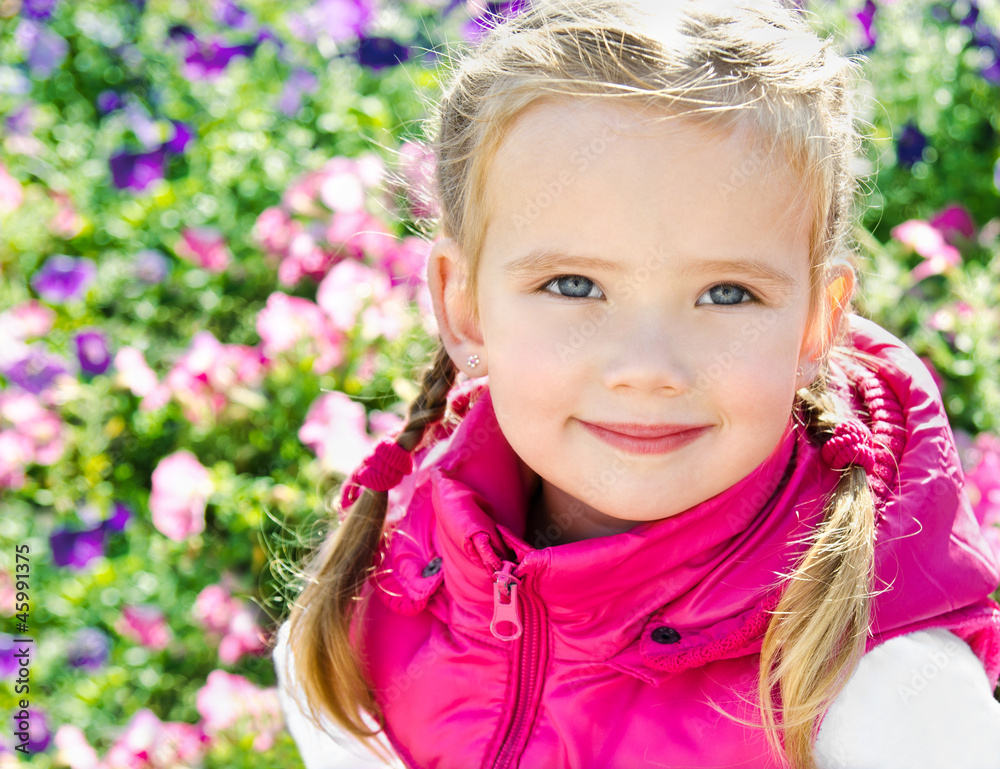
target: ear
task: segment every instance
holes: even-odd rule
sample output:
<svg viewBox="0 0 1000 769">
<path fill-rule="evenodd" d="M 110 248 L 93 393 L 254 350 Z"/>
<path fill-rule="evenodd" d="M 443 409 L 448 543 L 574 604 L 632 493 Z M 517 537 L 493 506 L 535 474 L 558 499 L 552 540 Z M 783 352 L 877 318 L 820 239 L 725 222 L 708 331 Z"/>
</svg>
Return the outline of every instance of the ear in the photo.
<svg viewBox="0 0 1000 769">
<path fill-rule="evenodd" d="M 836 261 L 828 270 L 826 283 L 819 301 L 822 305 L 816 309 L 815 320 L 810 323 L 800 351 L 799 369 L 802 373 L 798 376 L 797 387 L 806 387 L 817 378 L 846 320 L 855 286 L 856 277 L 853 268 L 845 261 Z"/>
<path fill-rule="evenodd" d="M 473 308 L 464 256 L 458 244 L 453 239 L 443 238 L 435 243 L 429 255 L 427 281 L 434 311 L 443 344 L 457 369 L 473 377 L 484 376 L 487 372 L 486 347 Z"/>
</svg>

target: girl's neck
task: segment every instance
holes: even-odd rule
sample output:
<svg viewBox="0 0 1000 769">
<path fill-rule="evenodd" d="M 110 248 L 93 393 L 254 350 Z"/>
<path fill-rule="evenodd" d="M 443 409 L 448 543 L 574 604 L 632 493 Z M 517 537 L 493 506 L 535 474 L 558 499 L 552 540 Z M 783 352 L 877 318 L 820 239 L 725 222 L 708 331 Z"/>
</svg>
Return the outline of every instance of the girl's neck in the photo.
<svg viewBox="0 0 1000 769">
<path fill-rule="evenodd" d="M 538 477 L 528 501 L 525 541 L 539 549 L 551 546 L 570 543 L 627 532 L 642 522 L 623 520 L 604 515 Z"/>
</svg>

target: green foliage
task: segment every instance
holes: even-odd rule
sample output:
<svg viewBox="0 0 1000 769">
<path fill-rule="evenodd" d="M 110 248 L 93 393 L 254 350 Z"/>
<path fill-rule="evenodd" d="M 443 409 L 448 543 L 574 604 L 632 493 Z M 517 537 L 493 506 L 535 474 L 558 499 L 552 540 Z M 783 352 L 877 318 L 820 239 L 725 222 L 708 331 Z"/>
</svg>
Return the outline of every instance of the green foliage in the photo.
<svg viewBox="0 0 1000 769">
<path fill-rule="evenodd" d="M 421 120 L 438 87 L 437 61 L 418 52 L 458 38 L 463 6 L 445 18 L 432 2 L 382 2 L 373 29 L 414 45 L 412 61 L 376 70 L 358 65 L 352 55 L 357 40 L 297 39 L 295 21 L 308 4 L 245 1 L 246 27 L 220 21 L 213 2 L 165 0 L 62 0 L 42 27 L 66 42 L 66 57 L 47 74 L 31 64 L 18 0 L 0 1 L 0 167 L 16 181 L 24 202 L 0 205 L 0 313 L 39 297 L 32 283 L 54 253 L 85 258 L 96 264 L 97 278 L 85 297 L 53 303 L 54 324 L 36 343 L 65 360 L 76 360 L 75 335 L 90 327 L 106 334 L 113 354 L 127 346 L 141 351 L 160 385 L 181 365 L 200 331 L 246 354 L 261 347 L 260 316 L 276 292 L 312 301 L 318 288 L 312 279 L 279 281 L 279 259 L 262 243 L 260 214 L 278 208 L 322 246 L 331 214 L 312 194 L 306 207 L 289 204 L 288 192 L 332 158 L 379 157 L 393 169 L 403 141 L 421 136 Z M 196 394 L 196 377 L 152 407 L 110 367 L 104 374 L 74 373 L 47 386 L 38 403 L 57 418 L 63 451 L 52 461 L 26 462 L 21 482 L 0 480 L 0 572 L 13 573 L 15 543 L 31 546 L 31 635 L 40 641 L 32 667 L 32 705 L 47 711 L 50 726 L 77 725 L 102 756 L 115 744 L 128 720 L 145 707 L 165 722 L 199 723 L 198 694 L 213 671 L 222 668 L 266 689 L 276 682 L 266 651 L 221 662 L 218 639 L 195 613 L 196 596 L 218 583 L 257 609 L 256 622 L 269 633 L 285 613 L 293 565 L 327 525 L 324 493 L 340 476 L 299 439 L 299 431 L 319 397 L 339 392 L 364 405 L 372 432 L 379 412 L 401 414 L 432 341 L 411 294 L 394 331 L 361 323 L 338 336 L 339 362 L 318 371 L 319 352 L 306 344 L 270 355 L 259 375 L 229 383 L 210 383 L 208 397 Z M 903 0 L 877 5 L 875 47 L 867 53 L 865 202 L 858 237 L 863 277 L 857 308 L 905 340 L 938 371 L 953 426 L 972 435 L 1000 431 L 1000 197 L 995 176 L 1000 150 L 1000 86 L 983 76 L 989 53 L 961 21 L 972 10 L 967 0 L 946 4 Z M 154 524 L 150 499 L 154 473 L 166 456 L 189 451 L 207 471 L 211 489 L 203 501 L 205 527 L 175 542 Z M 925 220 L 954 203 L 966 208 L 976 226 L 972 237 L 952 240 L 962 262 L 917 281 L 926 258 L 892 236 L 895 228 L 909 220 Z M 287 732 L 264 751 L 253 747 L 254 729 L 238 727 L 214 735 L 199 763 L 206 767 L 301 766 Z M 190 126 L 193 138 L 184 151 L 166 153 L 163 178 L 138 191 L 115 186 L 109 161 L 119 152 L 151 151 L 175 137 L 174 120 Z M 91 527 L 110 516 L 118 502 L 134 513 L 126 531 L 108 534 L 102 554 L 79 568 L 55 565 L 50 536 Z M 235 56 L 215 79 L 193 78 L 184 68 L 184 41 L 176 26 L 185 24 L 198 39 L 257 45 L 251 55 Z M 416 214 L 390 176 L 367 192 L 369 221 L 381 222 L 395 243 L 417 231 Z M 122 614 L 130 606 L 155 606 L 165 617 L 171 638 L 162 648 L 148 648 L 121 630 Z M 860 1 L 812 2 L 816 24 L 851 47 L 858 42 Z M 110 640 L 107 660 L 94 671 L 66 664 L 72 637 L 83 628 L 99 628 Z M 209 228 L 232 257 L 227 268 L 216 269 L 187 254 L 184 237 L 193 228 Z M 910 122 L 926 137 L 927 147 L 915 163 L 901 163 L 896 142 Z M 161 253 L 169 274 L 161 281 L 139 280 L 136 261 L 147 249 Z M 317 78 L 296 109 L 278 108 L 285 90 L 301 70 Z M 8 713 L 17 702 L 10 680 L 0 681 L 0 713 Z M 385 267 L 376 247 L 350 257 L 368 268 Z M 982 28 L 1000 30 L 1000 9 L 982 4 Z M 33 767 L 65 765 L 52 747 L 32 758 Z M 99 106 L 112 91 L 125 106 L 105 114 Z M 11 629 L 0 583 L 0 633 Z M 17 391 L 9 372 L 0 375 L 1 395 Z M 3 415 L 0 431 L 12 431 L 13 416 Z"/>
</svg>

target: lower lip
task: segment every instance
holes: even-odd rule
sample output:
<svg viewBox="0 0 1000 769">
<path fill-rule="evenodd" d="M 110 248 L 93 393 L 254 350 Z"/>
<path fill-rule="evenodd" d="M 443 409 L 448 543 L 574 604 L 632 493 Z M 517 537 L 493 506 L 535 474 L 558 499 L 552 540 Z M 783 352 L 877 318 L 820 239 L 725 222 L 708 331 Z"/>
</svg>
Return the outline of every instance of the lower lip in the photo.
<svg viewBox="0 0 1000 769">
<path fill-rule="evenodd" d="M 646 455 L 665 454 L 679 449 L 693 442 L 710 430 L 711 426 L 705 426 L 663 436 L 649 438 L 632 436 L 608 430 L 586 422 L 580 422 L 584 427 L 594 435 L 609 445 L 619 450 L 634 454 Z"/>
</svg>

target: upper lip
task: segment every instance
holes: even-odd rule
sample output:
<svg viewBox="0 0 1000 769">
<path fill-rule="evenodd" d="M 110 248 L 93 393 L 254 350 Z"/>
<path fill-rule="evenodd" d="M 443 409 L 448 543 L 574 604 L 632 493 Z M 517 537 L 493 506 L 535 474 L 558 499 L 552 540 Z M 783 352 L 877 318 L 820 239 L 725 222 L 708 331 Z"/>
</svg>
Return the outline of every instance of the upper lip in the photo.
<svg viewBox="0 0 1000 769">
<path fill-rule="evenodd" d="M 615 433 L 638 438 L 658 438 L 703 428 L 709 426 L 704 424 L 672 424 L 664 423 L 656 424 L 598 422 L 588 421 L 587 424 Z"/>
</svg>

